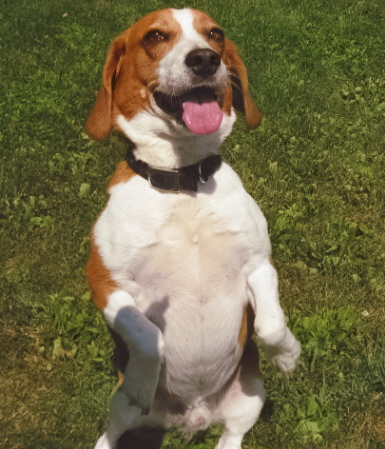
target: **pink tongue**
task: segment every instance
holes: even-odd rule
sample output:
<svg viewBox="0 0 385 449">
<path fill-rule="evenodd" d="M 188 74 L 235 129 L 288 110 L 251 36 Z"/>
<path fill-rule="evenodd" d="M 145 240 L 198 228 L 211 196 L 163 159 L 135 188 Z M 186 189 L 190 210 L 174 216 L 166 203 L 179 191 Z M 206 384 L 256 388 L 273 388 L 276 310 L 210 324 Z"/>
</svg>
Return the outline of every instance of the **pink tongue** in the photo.
<svg viewBox="0 0 385 449">
<path fill-rule="evenodd" d="M 223 117 L 223 113 L 216 101 L 202 103 L 202 104 L 187 101 L 183 103 L 183 114 L 182 118 L 188 129 L 196 134 L 209 134 L 215 132 L 220 127 Z"/>
</svg>

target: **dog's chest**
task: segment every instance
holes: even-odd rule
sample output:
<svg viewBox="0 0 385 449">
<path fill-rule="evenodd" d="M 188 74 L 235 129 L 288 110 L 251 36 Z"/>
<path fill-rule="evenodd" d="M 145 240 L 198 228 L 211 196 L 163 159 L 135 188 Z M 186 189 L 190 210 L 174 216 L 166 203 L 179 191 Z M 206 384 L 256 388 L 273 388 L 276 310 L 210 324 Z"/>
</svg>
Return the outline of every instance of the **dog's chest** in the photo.
<svg viewBox="0 0 385 449">
<path fill-rule="evenodd" d="M 197 195 L 161 193 L 151 188 L 142 178 L 136 177 L 128 182 L 114 186 L 110 200 L 95 228 L 95 237 L 103 259 L 114 279 L 121 287 L 134 283 L 141 288 L 137 299 L 139 309 L 149 307 L 149 301 L 160 298 L 205 302 L 223 292 L 234 291 L 247 274 L 247 264 L 261 253 L 269 251 L 269 242 L 263 215 L 243 189 L 239 179 L 226 165 Z"/>
<path fill-rule="evenodd" d="M 219 282 L 224 286 L 235 282 L 240 275 L 243 265 L 247 259 L 247 248 L 238 232 L 230 229 L 227 217 L 211 209 L 207 203 L 188 198 L 176 204 L 169 217 L 159 230 L 158 237 L 158 242 L 152 249 L 150 256 L 152 266 L 156 264 L 163 273 L 167 272 L 172 285 L 185 285 L 191 294 L 195 294 L 195 299 L 203 303 L 211 295 L 210 291 L 213 287 L 218 288 Z"/>
<path fill-rule="evenodd" d="M 116 184 L 112 189 L 110 200 L 95 226 L 94 235 L 102 257 L 114 280 L 121 287 L 129 291 L 133 288 L 137 307 L 142 311 L 148 309 L 152 302 L 166 298 L 171 301 L 204 303 L 219 296 L 224 292 L 236 295 L 241 287 L 245 290 L 245 279 L 252 267 L 270 251 L 266 222 L 258 207 L 245 192 L 239 178 L 225 163 L 216 175 L 195 194 L 184 194 L 162 193 L 151 188 L 145 180 L 137 176 L 125 183 Z"/>
</svg>

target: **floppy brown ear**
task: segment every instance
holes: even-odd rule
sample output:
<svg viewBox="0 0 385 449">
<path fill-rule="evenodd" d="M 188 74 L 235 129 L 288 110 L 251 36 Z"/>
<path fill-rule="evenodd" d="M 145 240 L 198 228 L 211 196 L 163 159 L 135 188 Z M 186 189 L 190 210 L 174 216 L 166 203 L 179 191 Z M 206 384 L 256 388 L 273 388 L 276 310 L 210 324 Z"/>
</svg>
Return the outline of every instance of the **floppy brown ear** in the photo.
<svg viewBox="0 0 385 449">
<path fill-rule="evenodd" d="M 224 61 L 230 72 L 232 88 L 232 102 L 234 108 L 244 113 L 249 129 L 256 129 L 260 124 L 262 119 L 262 115 L 252 99 L 248 89 L 248 80 L 246 68 L 238 53 L 236 45 L 231 40 L 225 39 L 225 48 Z"/>
<path fill-rule="evenodd" d="M 125 54 L 125 39 L 122 37 L 118 37 L 113 43 L 108 53 L 106 62 L 103 71 L 103 79 L 102 84 L 97 96 L 95 104 L 86 124 L 86 131 L 90 137 L 97 140 L 101 140 L 107 137 L 111 129 L 112 96 L 114 86 L 118 78 L 121 64 Z"/>
</svg>

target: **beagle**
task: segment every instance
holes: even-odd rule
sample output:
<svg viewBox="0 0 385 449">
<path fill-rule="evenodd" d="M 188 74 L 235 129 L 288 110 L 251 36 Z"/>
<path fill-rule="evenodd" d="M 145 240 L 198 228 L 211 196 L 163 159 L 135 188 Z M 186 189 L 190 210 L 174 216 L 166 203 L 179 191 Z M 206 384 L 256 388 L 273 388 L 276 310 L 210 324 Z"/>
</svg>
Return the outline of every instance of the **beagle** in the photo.
<svg viewBox="0 0 385 449">
<path fill-rule="evenodd" d="M 86 126 L 88 134 L 95 139 L 105 139 L 113 127 L 131 143 L 126 159 L 119 164 L 108 186 L 109 201 L 93 228 L 91 253 L 87 268 L 87 276 L 95 303 L 103 313 L 117 345 L 117 363 L 125 378 L 112 397 L 108 428 L 95 445 L 97 449 L 114 449 L 121 435 L 128 430 L 159 426 L 165 429 L 176 426 L 189 435 L 214 423 L 224 424 L 224 431 L 215 449 L 240 449 L 243 436 L 256 422 L 264 403 L 265 393 L 259 369 L 258 350 L 251 337 L 255 331 L 257 343 L 271 362 L 288 374 L 295 369 L 300 353 L 300 345 L 289 330 L 278 298 L 277 275 L 270 259 L 271 248 L 266 221 L 260 209 L 244 189 L 238 176 L 219 156 L 219 146 L 229 134 L 236 119 L 234 108 L 244 113 L 248 127 L 254 130 L 261 123 L 261 116 L 248 91 L 247 72 L 234 44 L 226 38 L 219 25 L 203 12 L 190 9 L 168 9 L 150 13 L 115 39 L 109 51 L 103 72 L 103 81 Z"/>
</svg>

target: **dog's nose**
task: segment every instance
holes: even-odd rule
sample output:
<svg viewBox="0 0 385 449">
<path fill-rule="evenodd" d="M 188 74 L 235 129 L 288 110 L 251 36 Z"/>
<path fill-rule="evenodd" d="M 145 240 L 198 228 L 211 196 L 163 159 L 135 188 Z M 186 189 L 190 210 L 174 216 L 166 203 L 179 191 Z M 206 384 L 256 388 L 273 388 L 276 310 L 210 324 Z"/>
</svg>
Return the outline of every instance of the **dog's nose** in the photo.
<svg viewBox="0 0 385 449">
<path fill-rule="evenodd" d="M 220 55 L 214 51 L 210 49 L 195 49 L 188 54 L 185 60 L 185 64 L 192 69 L 195 74 L 205 78 L 216 73 L 221 61 L 220 59 Z"/>
</svg>

